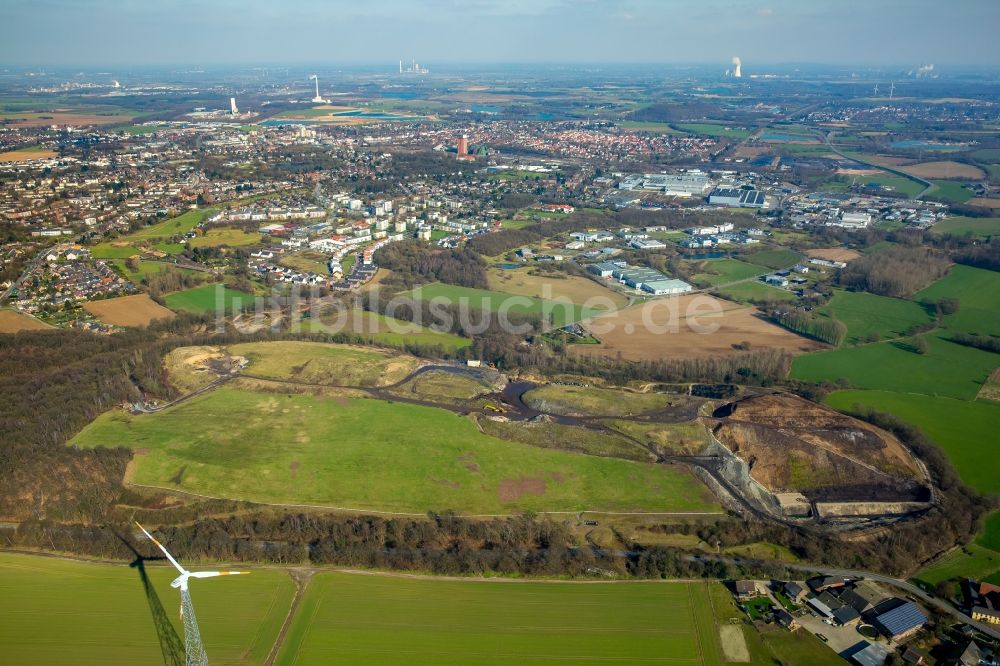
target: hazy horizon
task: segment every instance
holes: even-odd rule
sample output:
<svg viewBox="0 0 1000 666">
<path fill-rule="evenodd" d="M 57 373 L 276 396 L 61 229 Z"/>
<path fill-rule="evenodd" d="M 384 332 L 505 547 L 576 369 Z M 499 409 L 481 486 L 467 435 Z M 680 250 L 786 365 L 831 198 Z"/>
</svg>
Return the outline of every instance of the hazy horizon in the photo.
<svg viewBox="0 0 1000 666">
<path fill-rule="evenodd" d="M 0 48 L 0 67 L 143 67 L 289 65 L 366 66 L 403 60 L 442 65 L 504 64 L 599 65 L 727 66 L 732 56 L 739 55 L 748 74 L 757 66 L 821 65 L 851 67 L 912 67 L 933 62 L 938 66 L 981 67 L 1000 62 L 1000 49 L 993 33 L 1000 20 L 1000 3 L 993 0 L 888 0 L 877 3 L 854 0 L 826 3 L 797 1 L 707 0 L 695 3 L 664 0 L 511 0 L 501 3 L 484 0 L 385 0 L 361 4 L 336 0 L 298 0 L 293 3 L 221 0 L 205 7 L 193 0 L 163 0 L 153 3 L 106 0 L 6 0 L 0 12 L 8 33 Z"/>
</svg>

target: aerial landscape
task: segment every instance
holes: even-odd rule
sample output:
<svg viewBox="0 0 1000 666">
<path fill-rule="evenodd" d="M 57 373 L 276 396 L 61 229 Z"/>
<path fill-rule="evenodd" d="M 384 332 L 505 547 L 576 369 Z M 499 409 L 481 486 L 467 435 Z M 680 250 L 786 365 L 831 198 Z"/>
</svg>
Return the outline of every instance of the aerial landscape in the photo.
<svg viewBox="0 0 1000 666">
<path fill-rule="evenodd" d="M 570 0 L 219 3 L 10 0 L 0 13 L 0 407 L 0 662 L 14 664 L 136 664 L 193 665 L 670 663 L 707 665 L 1000 664 L 1000 50 L 1000 5 L 991 0 L 862 2 Z"/>
</svg>

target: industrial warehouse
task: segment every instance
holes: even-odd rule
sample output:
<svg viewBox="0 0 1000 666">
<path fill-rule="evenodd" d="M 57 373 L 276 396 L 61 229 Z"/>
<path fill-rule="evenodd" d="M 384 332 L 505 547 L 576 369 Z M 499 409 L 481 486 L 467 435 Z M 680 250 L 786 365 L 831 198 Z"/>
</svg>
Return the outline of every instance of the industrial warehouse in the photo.
<svg viewBox="0 0 1000 666">
<path fill-rule="evenodd" d="M 691 285 L 681 280 L 671 278 L 656 270 L 650 268 L 635 266 L 630 266 L 624 262 L 602 262 L 588 266 L 590 272 L 603 278 L 610 277 L 619 281 L 629 287 L 655 295 L 673 295 L 689 292 L 693 289 Z"/>
<path fill-rule="evenodd" d="M 713 191 L 709 196 L 709 204 L 720 205 L 731 207 L 752 208 L 764 208 L 766 200 L 765 194 L 759 191 L 750 189 L 720 188 Z"/>
</svg>

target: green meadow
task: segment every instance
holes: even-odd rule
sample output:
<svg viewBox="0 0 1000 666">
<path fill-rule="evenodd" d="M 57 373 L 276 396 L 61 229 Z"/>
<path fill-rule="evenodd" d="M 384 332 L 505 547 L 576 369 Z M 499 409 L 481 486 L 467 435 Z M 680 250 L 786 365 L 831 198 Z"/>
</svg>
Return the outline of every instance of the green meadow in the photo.
<svg viewBox="0 0 1000 666">
<path fill-rule="evenodd" d="M 22 666 L 64 664 L 79 666 L 104 666 L 108 664 L 155 664 L 164 662 L 150 604 L 138 570 L 125 566 L 76 562 L 54 558 L 0 552 L 0 595 L 4 600 L 3 620 L 0 624 L 0 643 L 4 663 Z M 287 572 L 257 569 L 252 575 L 193 581 L 191 592 L 205 648 L 213 665 L 264 664 L 290 606 L 295 587 Z M 168 585 L 177 573 L 172 567 L 147 565 L 147 573 L 166 624 L 163 631 L 172 632 L 183 646 L 183 627 L 179 619 L 179 593 Z M 140 551 L 152 556 L 155 546 L 133 539 Z"/>
<path fill-rule="evenodd" d="M 847 326 L 847 343 L 854 344 L 882 339 L 902 337 L 912 326 L 934 321 L 933 314 L 919 304 L 912 301 L 881 296 L 867 292 L 855 292 L 840 290 L 835 290 L 831 299 L 819 312 L 841 322 Z"/>
<path fill-rule="evenodd" d="M 929 346 L 926 354 L 917 353 L 910 338 L 806 354 L 796 357 L 793 361 L 790 378 L 812 382 L 847 380 L 852 388 L 919 393 L 932 396 L 942 396 L 966 400 L 974 399 L 984 381 L 1000 361 L 1000 357 L 992 353 L 950 342 L 945 331 L 922 336 Z"/>
<path fill-rule="evenodd" d="M 777 301 L 791 302 L 796 300 L 796 296 L 792 292 L 757 281 L 748 281 L 719 288 L 718 295 L 733 301 L 744 303 L 757 303 Z"/>
<path fill-rule="evenodd" d="M 955 550 L 937 562 L 919 572 L 915 577 L 919 581 L 932 585 L 945 581 L 963 578 L 972 578 L 976 580 L 983 580 L 996 584 L 1000 584 L 1000 552 L 981 547 L 975 544 L 970 544 Z"/>
<path fill-rule="evenodd" d="M 984 493 L 1000 493 L 1000 477 L 997 473 L 996 433 L 1000 431 L 1000 404 L 981 400 L 962 400 L 903 392 L 848 390 L 831 393 L 824 402 L 843 412 L 854 412 L 857 405 L 889 413 L 919 428 L 944 451 L 964 482 Z"/>
<path fill-rule="evenodd" d="M 770 272 L 768 268 L 744 262 L 736 259 L 721 258 L 704 261 L 705 272 L 695 274 L 692 279 L 697 282 L 714 286 L 747 279 Z"/>
<path fill-rule="evenodd" d="M 794 265 L 802 259 L 801 255 L 794 251 L 786 249 L 769 249 L 759 251 L 747 256 L 746 259 L 749 263 L 773 269 L 787 269 Z"/>
<path fill-rule="evenodd" d="M 277 393 L 262 393 L 226 387 L 204 394 L 157 413 L 134 416 L 117 409 L 100 416 L 70 441 L 80 447 L 127 446 L 139 452 L 130 468 L 130 480 L 136 484 L 168 487 L 206 495 L 271 503 L 292 503 L 423 514 L 429 510 L 455 509 L 474 514 L 531 511 L 715 511 L 718 506 L 708 491 L 686 471 L 674 467 L 587 456 L 504 441 L 484 435 L 471 419 L 440 409 L 380 400 Z"/>
<path fill-rule="evenodd" d="M 470 346 L 473 340 L 455 334 L 439 331 L 413 323 L 385 316 L 379 313 L 358 309 L 352 309 L 322 317 L 320 320 L 305 320 L 302 324 L 303 330 L 322 333 L 351 333 L 373 342 L 399 347 L 412 343 L 424 345 L 439 345 L 445 349 L 452 350 Z"/>
<path fill-rule="evenodd" d="M 596 315 L 604 311 L 587 308 L 574 304 L 546 300 L 494 291 L 464 287 L 434 282 L 404 294 L 425 301 L 436 299 L 444 299 L 446 303 L 459 306 L 466 304 L 470 311 L 498 313 L 502 311 L 513 316 L 532 315 L 550 317 L 553 324 L 558 327 Z M 479 319 L 476 315 L 471 323 L 477 323 Z"/>
<path fill-rule="evenodd" d="M 734 128 L 718 124 L 706 123 L 687 123 L 675 125 L 678 129 L 691 134 L 697 134 L 707 136 L 714 136 L 730 138 L 744 139 L 750 136 L 751 131 L 740 128 Z"/>
<path fill-rule="evenodd" d="M 933 225 L 931 232 L 940 234 L 969 235 L 983 237 L 1000 235 L 1000 217 L 976 218 L 953 216 L 945 219 Z"/>
<path fill-rule="evenodd" d="M 961 265 L 956 265 L 951 267 L 947 275 L 915 295 L 914 300 L 933 303 L 945 298 L 957 298 L 960 303 L 959 312 L 944 317 L 944 324 L 951 331 L 989 335 L 1000 335 L 1000 276 L 998 272 Z"/>
<path fill-rule="evenodd" d="M 932 180 L 936 188 L 929 193 L 929 196 L 943 199 L 949 202 L 960 203 L 964 203 L 973 197 L 972 191 L 963 187 L 961 182 L 939 180 Z"/>
<path fill-rule="evenodd" d="M 612 663 L 672 662 L 721 666 L 725 663 L 708 592 L 719 583 L 696 582 L 644 583 L 570 583 L 431 580 L 322 572 L 311 580 L 276 663 L 283 666 L 305 666 L 335 663 L 394 664 L 546 664 L 578 661 Z"/>
<path fill-rule="evenodd" d="M 164 299 L 166 306 L 175 310 L 199 314 L 214 312 L 221 308 L 227 313 L 254 306 L 255 300 L 254 295 L 232 289 L 220 284 L 207 285 L 169 294 Z"/>
</svg>

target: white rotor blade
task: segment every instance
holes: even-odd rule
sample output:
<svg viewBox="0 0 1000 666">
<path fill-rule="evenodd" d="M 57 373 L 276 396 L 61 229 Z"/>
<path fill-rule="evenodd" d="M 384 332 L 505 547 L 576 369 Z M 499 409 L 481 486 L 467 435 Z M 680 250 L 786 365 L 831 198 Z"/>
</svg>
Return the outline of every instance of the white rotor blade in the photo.
<svg viewBox="0 0 1000 666">
<path fill-rule="evenodd" d="M 194 572 L 190 573 L 190 577 L 197 578 L 206 578 L 231 575 L 245 575 L 251 573 L 247 571 L 203 571 L 199 572 Z"/>
<path fill-rule="evenodd" d="M 177 570 L 182 574 L 188 574 L 189 572 L 184 569 L 172 556 L 162 544 L 158 541 L 136 521 L 136 524 L 139 528 L 153 543 L 157 545 Z"/>
</svg>

